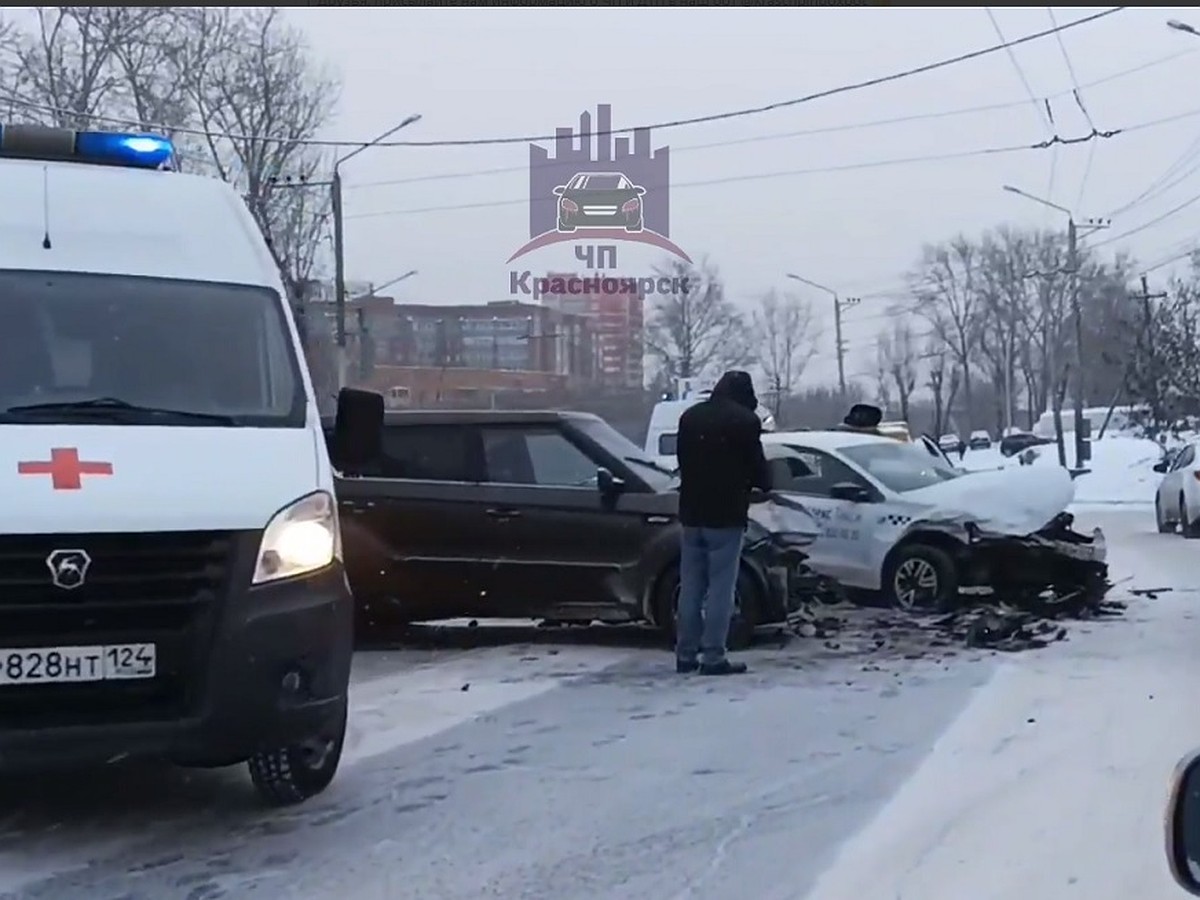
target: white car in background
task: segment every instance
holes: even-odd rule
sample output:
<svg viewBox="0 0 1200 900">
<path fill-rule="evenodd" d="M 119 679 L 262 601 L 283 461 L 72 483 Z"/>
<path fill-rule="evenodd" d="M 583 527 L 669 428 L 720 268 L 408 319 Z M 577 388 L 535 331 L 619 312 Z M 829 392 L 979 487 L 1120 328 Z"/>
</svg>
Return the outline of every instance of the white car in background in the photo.
<svg viewBox="0 0 1200 900">
<path fill-rule="evenodd" d="M 988 431 L 984 430 L 976 430 L 971 432 L 968 441 L 968 448 L 971 450 L 978 450 L 989 449 L 992 445 L 992 440 Z"/>
<path fill-rule="evenodd" d="M 821 535 L 808 550 L 808 568 L 849 588 L 879 593 L 900 608 L 949 608 L 964 589 L 1006 597 L 1036 596 L 1052 583 L 1060 590 L 1068 580 L 1079 589 L 1099 588 L 1107 576 L 1104 540 L 1098 528 L 1090 537 L 1070 530 L 1071 517 L 1064 512 L 1075 494 L 1070 474 L 1058 467 L 1020 467 L 965 473 L 924 445 L 849 430 L 771 433 L 762 437 L 773 479 L 773 490 L 801 503 L 821 526 Z"/>
<path fill-rule="evenodd" d="M 1155 466 L 1154 470 L 1164 475 L 1156 491 L 1155 506 L 1157 528 L 1160 533 L 1171 533 L 1178 527 L 1183 537 L 1194 538 L 1200 537 L 1200 462 L 1197 458 L 1197 443 L 1190 443 L 1168 455 Z"/>
</svg>

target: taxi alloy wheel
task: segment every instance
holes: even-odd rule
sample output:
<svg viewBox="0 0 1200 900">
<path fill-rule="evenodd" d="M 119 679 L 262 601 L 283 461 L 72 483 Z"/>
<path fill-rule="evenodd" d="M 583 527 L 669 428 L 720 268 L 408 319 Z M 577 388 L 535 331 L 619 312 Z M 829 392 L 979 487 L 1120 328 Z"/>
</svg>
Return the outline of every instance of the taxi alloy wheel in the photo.
<svg viewBox="0 0 1200 900">
<path fill-rule="evenodd" d="M 924 605 L 937 596 L 940 585 L 937 571 L 932 564 L 922 558 L 911 558 L 906 560 L 898 567 L 893 580 L 893 589 L 898 605 L 905 609 L 913 609 Z"/>
<path fill-rule="evenodd" d="M 893 562 L 889 566 L 889 573 L 885 582 L 891 599 L 895 606 L 903 610 L 932 609 L 941 611 L 947 608 L 957 592 L 956 573 L 954 561 L 946 552 L 935 546 L 913 544 L 901 548 Z"/>
</svg>

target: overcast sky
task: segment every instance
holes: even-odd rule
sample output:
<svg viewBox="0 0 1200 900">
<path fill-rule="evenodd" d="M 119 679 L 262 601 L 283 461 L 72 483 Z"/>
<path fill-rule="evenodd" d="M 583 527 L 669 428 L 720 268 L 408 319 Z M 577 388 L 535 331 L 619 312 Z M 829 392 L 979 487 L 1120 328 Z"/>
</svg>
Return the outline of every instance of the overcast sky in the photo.
<svg viewBox="0 0 1200 900">
<path fill-rule="evenodd" d="M 694 257 L 707 255 L 722 269 L 730 295 L 748 305 L 766 290 L 798 288 L 785 274 L 792 271 L 851 295 L 897 290 L 923 244 L 1001 224 L 1054 227 L 1065 217 L 1000 189 L 1006 182 L 1075 210 L 1077 218 L 1113 216 L 1109 237 L 1142 225 L 1200 193 L 1200 171 L 1144 203 L 1112 216 L 1186 153 L 1181 174 L 1200 161 L 1200 38 L 1170 30 L 1164 22 L 1192 10 L 1129 9 L 1062 35 L 1086 107 L 1099 131 L 1116 130 L 1180 114 L 1179 120 L 1076 146 L 824 172 L 814 169 L 1037 143 L 1050 134 L 1011 57 L 1003 52 L 890 84 L 725 122 L 657 130 L 652 145 L 671 147 L 671 238 Z M 344 83 L 339 115 L 327 137 L 369 139 L 416 112 L 424 118 L 402 134 L 414 140 L 463 139 L 545 134 L 576 123 L 580 112 L 610 102 L 616 129 L 771 103 L 929 63 L 999 42 L 985 9 L 796 8 L 792 9 L 605 8 L 409 9 L 293 9 L 288 15 L 310 35 L 314 52 L 338 70 Z M 508 298 L 508 256 L 528 238 L 528 144 L 469 148 L 377 148 L 361 154 L 345 166 L 347 276 L 380 282 L 418 268 L 394 293 L 406 302 L 469 303 Z M 1034 96 L 1050 97 L 1056 128 L 1062 137 L 1084 136 L 1091 128 L 1071 95 L 1072 73 L 1056 39 L 1048 37 L 1013 50 Z M 1128 248 L 1149 264 L 1187 247 L 1200 221 L 1199 203 L 1104 249 Z M 886 322 L 884 298 L 869 298 L 845 316 L 854 374 L 871 368 L 873 337 Z M 1052 27 L 1048 8 L 993 10 L 1006 39 Z M 580 268 L 566 243 L 525 257 L 534 272 Z M 662 258 L 661 252 L 620 245 L 620 269 L 638 275 Z M 879 120 L 981 107 L 984 111 L 868 127 Z M 832 326 L 812 376 L 833 377 Z M 1052 8 L 1060 25 L 1100 10 Z M 1164 59 L 1132 75 L 1112 75 Z M 824 312 L 830 301 L 812 292 Z"/>
</svg>

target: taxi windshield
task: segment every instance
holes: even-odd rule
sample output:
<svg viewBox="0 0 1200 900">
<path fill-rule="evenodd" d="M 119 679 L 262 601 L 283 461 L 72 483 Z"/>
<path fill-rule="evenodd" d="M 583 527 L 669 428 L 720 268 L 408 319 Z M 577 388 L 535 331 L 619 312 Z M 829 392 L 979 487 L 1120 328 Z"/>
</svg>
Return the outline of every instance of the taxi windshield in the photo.
<svg viewBox="0 0 1200 900">
<path fill-rule="evenodd" d="M 840 453 L 876 479 L 887 488 L 898 493 L 913 491 L 959 477 L 962 473 L 937 460 L 922 448 L 913 444 L 889 440 L 885 441 L 847 445 L 838 449 Z"/>
<path fill-rule="evenodd" d="M 0 272 L 0 420 L 43 423 L 161 425 L 234 425 L 264 427 L 302 427 L 305 420 L 305 392 L 278 294 L 262 287 L 101 274 L 18 271 Z"/>
</svg>

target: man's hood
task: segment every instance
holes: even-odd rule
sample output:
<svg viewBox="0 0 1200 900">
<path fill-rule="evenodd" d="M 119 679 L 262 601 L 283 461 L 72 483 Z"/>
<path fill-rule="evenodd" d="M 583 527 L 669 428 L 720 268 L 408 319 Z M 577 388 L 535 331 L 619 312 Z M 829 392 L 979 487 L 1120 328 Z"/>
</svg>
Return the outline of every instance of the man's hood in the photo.
<svg viewBox="0 0 1200 900">
<path fill-rule="evenodd" d="M 715 399 L 724 399 L 731 400 L 752 411 L 756 411 L 758 407 L 758 401 L 755 393 L 751 376 L 745 371 L 732 370 L 723 374 L 712 390 L 711 397 Z"/>
</svg>

